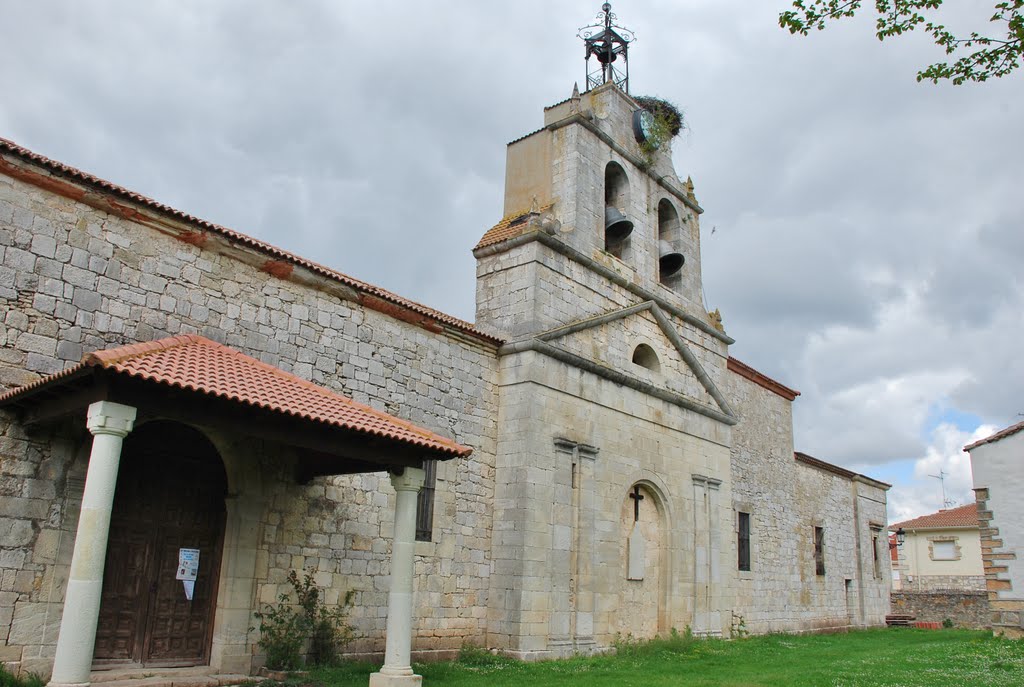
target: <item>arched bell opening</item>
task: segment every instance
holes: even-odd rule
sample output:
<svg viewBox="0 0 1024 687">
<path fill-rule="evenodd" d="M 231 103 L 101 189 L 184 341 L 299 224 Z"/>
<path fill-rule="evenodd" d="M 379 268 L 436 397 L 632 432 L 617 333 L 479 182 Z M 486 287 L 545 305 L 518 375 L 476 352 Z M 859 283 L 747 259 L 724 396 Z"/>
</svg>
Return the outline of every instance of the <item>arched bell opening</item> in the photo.
<svg viewBox="0 0 1024 687">
<path fill-rule="evenodd" d="M 658 259 L 657 270 L 659 282 L 664 285 L 677 291 L 681 285 L 682 271 L 685 260 L 684 256 L 680 251 L 680 245 L 682 241 L 682 231 L 680 218 L 678 212 L 672 203 L 666 199 L 662 199 L 658 206 Z"/>
<path fill-rule="evenodd" d="M 152 421 L 138 426 L 124 441 L 118 474 L 107 549 L 94 659 L 97 664 L 126 663 L 154 666 L 207 665 L 209 660 L 224 532 L 227 480 L 224 465 L 214 445 L 199 430 L 171 421 Z"/>
<path fill-rule="evenodd" d="M 634 225 L 628 214 L 630 203 L 629 181 L 625 171 L 619 163 L 609 162 L 605 170 L 605 207 L 604 250 L 627 262 L 631 256 L 630 236 Z"/>
</svg>

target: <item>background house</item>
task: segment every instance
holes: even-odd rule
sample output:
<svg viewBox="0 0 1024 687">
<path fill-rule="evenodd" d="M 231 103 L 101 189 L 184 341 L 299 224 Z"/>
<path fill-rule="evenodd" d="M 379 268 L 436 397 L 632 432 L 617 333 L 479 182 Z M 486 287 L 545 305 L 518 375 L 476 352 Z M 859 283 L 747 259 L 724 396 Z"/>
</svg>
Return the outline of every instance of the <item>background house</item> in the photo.
<svg viewBox="0 0 1024 687">
<path fill-rule="evenodd" d="M 948 509 L 890 525 L 890 531 L 905 530 L 905 543 L 897 548 L 898 565 L 894 560 L 893 589 L 902 591 L 985 590 L 976 504 L 971 503 L 957 508 Z"/>
</svg>

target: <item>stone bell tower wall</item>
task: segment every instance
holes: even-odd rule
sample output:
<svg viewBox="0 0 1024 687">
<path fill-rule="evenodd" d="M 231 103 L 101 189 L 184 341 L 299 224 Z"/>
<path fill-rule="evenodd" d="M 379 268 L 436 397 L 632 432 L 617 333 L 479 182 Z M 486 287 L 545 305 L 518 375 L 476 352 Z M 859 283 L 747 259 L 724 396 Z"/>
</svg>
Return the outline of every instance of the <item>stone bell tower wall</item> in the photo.
<svg viewBox="0 0 1024 687">
<path fill-rule="evenodd" d="M 594 263 L 622 280 L 699 318 L 704 318 L 701 290 L 699 215 L 702 210 L 678 178 L 672 166 L 670 140 L 654 151 L 644 151 L 633 136 L 632 118 L 639 105 L 611 83 L 547 109 L 544 128 L 508 145 L 505 204 L 505 218 L 535 210 L 545 218 L 550 234 L 583 258 L 583 264 Z M 491 303 L 486 292 L 490 287 L 502 291 L 527 283 L 533 277 L 523 256 L 512 260 L 520 264 L 520 276 L 500 278 L 492 285 L 486 282 L 509 265 L 496 266 L 479 254 L 480 262 L 477 324 L 484 327 L 499 320 L 487 311 L 507 313 L 506 305 L 516 306 L 516 302 Z M 611 165 L 622 182 L 622 188 L 607 200 L 633 222 L 634 228 L 628 239 L 614 249 L 605 244 L 606 175 Z M 658 279 L 659 238 L 668 238 L 673 249 L 685 257 L 680 275 L 665 283 Z M 562 297 L 575 301 L 574 289 L 560 288 Z M 532 294 L 519 292 L 514 297 L 518 299 Z M 575 302 L 566 310 L 577 312 Z M 543 319 L 524 315 L 523 320 Z M 493 246 L 512 250 L 514 246 Z"/>
</svg>

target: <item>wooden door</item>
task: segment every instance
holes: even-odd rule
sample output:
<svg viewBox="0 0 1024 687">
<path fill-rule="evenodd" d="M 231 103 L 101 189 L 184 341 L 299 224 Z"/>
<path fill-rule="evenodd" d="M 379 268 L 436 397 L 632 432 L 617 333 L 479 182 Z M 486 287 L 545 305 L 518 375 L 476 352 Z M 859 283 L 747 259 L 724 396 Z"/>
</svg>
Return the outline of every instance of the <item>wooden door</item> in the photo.
<svg viewBox="0 0 1024 687">
<path fill-rule="evenodd" d="M 226 482 L 222 464 L 213 446 L 197 431 L 175 423 L 155 422 L 143 425 L 126 439 L 121 461 L 105 565 L 101 609 L 94 656 L 97 663 L 126 662 L 147 665 L 202 665 L 208 662 L 223 534 Z M 199 568 L 192 599 L 187 599 L 183 582 L 175 578 L 181 548 L 200 549 Z"/>
</svg>

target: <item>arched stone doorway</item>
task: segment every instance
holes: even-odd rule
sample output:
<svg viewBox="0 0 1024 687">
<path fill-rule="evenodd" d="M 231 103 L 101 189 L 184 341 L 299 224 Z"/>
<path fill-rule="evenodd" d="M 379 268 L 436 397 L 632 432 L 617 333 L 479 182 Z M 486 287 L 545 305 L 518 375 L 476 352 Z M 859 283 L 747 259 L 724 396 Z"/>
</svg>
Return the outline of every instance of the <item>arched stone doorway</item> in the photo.
<svg viewBox="0 0 1024 687">
<path fill-rule="evenodd" d="M 122 663 L 171 666 L 208 664 L 224 530 L 226 483 L 225 468 L 214 446 L 201 432 L 180 423 L 156 421 L 141 425 L 125 439 L 119 470 L 108 542 L 94 658 L 97 664 Z M 178 578 L 180 550 L 199 549 L 199 565 L 191 600 L 187 597 L 185 583 Z"/>
</svg>

